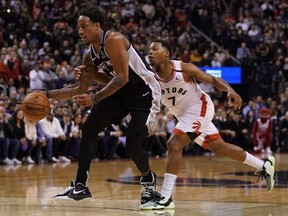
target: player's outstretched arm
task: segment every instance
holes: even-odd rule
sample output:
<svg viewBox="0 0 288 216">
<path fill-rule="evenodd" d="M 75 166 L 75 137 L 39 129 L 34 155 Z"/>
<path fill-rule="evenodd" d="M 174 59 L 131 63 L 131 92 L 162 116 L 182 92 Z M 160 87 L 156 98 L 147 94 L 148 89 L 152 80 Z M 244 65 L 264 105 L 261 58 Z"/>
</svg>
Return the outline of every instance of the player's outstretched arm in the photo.
<svg viewBox="0 0 288 216">
<path fill-rule="evenodd" d="M 79 81 L 75 84 L 70 85 L 60 89 L 53 90 L 47 91 L 47 95 L 49 98 L 56 99 L 70 99 L 75 95 L 79 95 L 87 93 L 87 90 L 91 81 L 96 81 L 102 84 L 107 84 L 111 79 L 111 77 L 103 73 L 98 72 L 98 67 L 94 66 L 90 58 L 90 54 L 91 53 L 87 52 L 83 55 L 83 62 L 84 64 L 75 68 L 73 74 L 74 72 L 75 76 L 78 80 Z"/>
<path fill-rule="evenodd" d="M 217 89 L 222 91 L 227 92 L 228 104 L 228 105 L 232 107 L 232 106 L 236 109 L 240 109 L 242 105 L 242 99 L 240 95 L 235 92 L 235 91 L 224 79 L 215 77 L 209 74 L 208 74 L 201 70 L 195 65 L 194 64 L 182 63 L 183 72 L 185 76 L 192 78 L 194 78 L 199 81 L 210 84 L 217 88 Z"/>
</svg>

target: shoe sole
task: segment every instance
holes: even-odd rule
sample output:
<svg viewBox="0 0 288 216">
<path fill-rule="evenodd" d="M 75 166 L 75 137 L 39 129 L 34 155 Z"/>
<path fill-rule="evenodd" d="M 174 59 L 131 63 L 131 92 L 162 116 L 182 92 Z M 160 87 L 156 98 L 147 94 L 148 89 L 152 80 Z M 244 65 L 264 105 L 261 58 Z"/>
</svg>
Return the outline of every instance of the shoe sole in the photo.
<svg viewBox="0 0 288 216">
<path fill-rule="evenodd" d="M 164 209 L 166 210 L 156 210 L 148 211 L 150 210 L 144 211 L 146 210 L 142 211 L 139 211 L 139 214 L 143 216 L 150 216 L 161 215 L 170 216 L 174 216 L 175 212 L 175 210 L 168 210 Z"/>
<path fill-rule="evenodd" d="M 271 192 L 273 190 L 275 183 L 274 177 L 275 171 L 275 158 L 273 156 L 269 156 L 268 159 L 271 163 L 268 163 L 268 165 L 265 165 L 266 163 L 264 165 L 265 169 L 265 171 L 270 175 L 267 178 L 267 186 L 268 192 Z M 270 185 L 269 183 L 270 181 Z"/>
<path fill-rule="evenodd" d="M 89 198 L 92 198 L 92 196 L 86 197 L 77 197 L 77 198 L 65 196 L 60 196 L 62 197 L 54 197 L 55 200 L 73 200 L 78 201 Z"/>
<path fill-rule="evenodd" d="M 93 195 L 87 196 L 80 196 L 82 197 L 78 196 L 73 196 L 75 197 L 71 196 L 68 195 L 68 198 L 72 199 L 76 201 L 79 201 L 85 199 L 93 197 L 91 196 Z"/>
<path fill-rule="evenodd" d="M 166 207 L 155 205 L 157 206 L 145 207 L 139 206 L 140 211 L 141 210 L 145 210 L 143 211 L 148 210 L 164 210 L 165 208 Z"/>
<path fill-rule="evenodd" d="M 175 205 L 173 201 L 171 202 L 170 203 L 168 206 L 163 206 L 165 205 L 157 204 L 164 207 L 164 209 L 175 209 Z"/>
<path fill-rule="evenodd" d="M 158 210 L 169 209 L 173 210 L 171 209 L 175 209 L 175 205 L 173 201 L 167 206 L 166 206 L 159 204 L 161 205 L 154 203 L 154 205 L 152 206 L 147 206 L 146 208 L 145 204 L 140 205 L 139 208 L 141 210 Z"/>
<path fill-rule="evenodd" d="M 67 197 L 69 196 L 60 196 L 58 197 L 54 197 L 54 200 L 72 200 L 74 199 Z"/>
</svg>

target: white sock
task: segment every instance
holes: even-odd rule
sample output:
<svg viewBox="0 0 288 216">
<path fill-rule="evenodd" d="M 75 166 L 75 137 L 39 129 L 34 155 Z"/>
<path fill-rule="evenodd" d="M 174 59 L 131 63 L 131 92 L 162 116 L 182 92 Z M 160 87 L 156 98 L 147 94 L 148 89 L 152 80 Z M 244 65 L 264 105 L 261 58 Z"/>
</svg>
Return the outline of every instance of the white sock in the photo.
<svg viewBox="0 0 288 216">
<path fill-rule="evenodd" d="M 170 198 L 172 194 L 172 191 L 174 187 L 177 177 L 178 176 L 170 173 L 166 173 L 165 172 L 163 185 L 161 191 L 161 195 L 165 197 L 166 198 Z"/>
<path fill-rule="evenodd" d="M 244 162 L 243 163 L 251 166 L 257 169 L 262 169 L 263 165 L 264 165 L 264 161 L 254 156 L 247 152 L 246 153 L 246 157 Z"/>
</svg>

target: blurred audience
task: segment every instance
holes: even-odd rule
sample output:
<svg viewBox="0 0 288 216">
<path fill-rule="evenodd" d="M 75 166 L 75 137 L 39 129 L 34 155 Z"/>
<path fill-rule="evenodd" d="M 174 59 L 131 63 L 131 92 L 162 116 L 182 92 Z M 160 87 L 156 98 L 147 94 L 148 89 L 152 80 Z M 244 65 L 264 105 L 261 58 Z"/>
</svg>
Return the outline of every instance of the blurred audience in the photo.
<svg viewBox="0 0 288 216">
<path fill-rule="evenodd" d="M 269 152 L 269 142 L 273 151 L 288 152 L 287 141 L 286 118 L 288 107 L 288 6 L 285 0 L 231 1 L 192 1 L 187 0 L 177 1 L 152 1 L 148 0 L 140 1 L 133 0 L 107 1 L 94 0 L 93 4 L 99 5 L 107 13 L 106 21 L 111 23 L 112 29 L 124 33 L 138 50 L 146 56 L 148 42 L 156 38 L 166 39 L 175 46 L 171 58 L 193 63 L 199 66 L 242 66 L 242 84 L 233 86 L 242 96 L 244 100 L 242 114 L 233 112 L 228 107 L 224 95 L 203 84 L 205 91 L 212 95 L 216 112 L 214 121 L 224 139 L 232 141 L 249 151 L 253 151 L 252 140 L 258 153 L 262 141 L 255 138 L 252 127 L 260 121 L 259 111 L 265 109 L 269 111 L 272 125 L 272 136 L 264 142 L 265 151 Z M 9 118 L 14 118 L 24 96 L 33 90 L 60 88 L 76 82 L 72 72 L 74 67 L 82 64 L 82 54 L 86 51 L 77 34 L 77 12 L 82 6 L 92 2 L 87 0 L 79 1 L 46 1 L 31 0 L 15 1 L 2 0 L 0 4 L 1 15 L 0 60 L 0 108 L 5 124 Z M 51 106 L 56 112 L 40 122 L 41 127 L 36 125 L 37 136 L 35 145 L 35 130 L 27 136 L 16 138 L 7 132 L 1 138 L 9 139 L 9 145 L 8 158 L 14 159 L 14 150 L 19 159 L 23 156 L 27 162 L 34 159 L 39 162 L 44 159 L 50 162 L 58 162 L 57 157 L 68 162 L 68 158 L 77 159 L 81 137 L 81 122 L 85 121 L 89 109 L 85 109 L 72 101 L 51 101 Z M 155 132 L 150 138 L 149 145 L 145 144 L 148 151 L 153 151 L 152 155 L 165 155 L 165 140 L 169 137 L 177 120 L 164 110 L 155 124 Z M 111 153 L 125 157 L 125 126 L 121 124 L 108 133 L 104 132 L 106 141 L 114 139 Z M 68 111 L 70 116 L 70 126 L 68 131 L 65 119 L 61 134 L 51 136 L 46 128 L 41 135 L 42 125 L 64 119 Z M 23 120 L 16 119 L 13 124 L 18 132 L 23 130 Z M 96 91 L 104 86 L 92 82 L 88 90 Z M 187 151 L 193 154 L 199 150 L 191 144 Z M 16 150 L 18 141 L 20 145 L 20 151 Z M 2 139 L 1 146 L 7 146 Z"/>
</svg>

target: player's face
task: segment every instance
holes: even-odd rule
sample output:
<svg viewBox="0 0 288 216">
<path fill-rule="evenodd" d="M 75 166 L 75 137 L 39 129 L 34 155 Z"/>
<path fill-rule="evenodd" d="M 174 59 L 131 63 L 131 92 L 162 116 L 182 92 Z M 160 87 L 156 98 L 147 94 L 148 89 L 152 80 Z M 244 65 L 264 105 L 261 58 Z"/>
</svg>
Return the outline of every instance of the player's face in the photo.
<svg viewBox="0 0 288 216">
<path fill-rule="evenodd" d="M 163 47 L 161 42 L 152 42 L 149 47 L 148 52 L 148 57 L 152 66 L 156 66 L 168 58 L 169 58 L 169 54 L 168 50 L 164 47 Z"/>
<path fill-rule="evenodd" d="M 79 35 L 82 41 L 85 45 L 91 43 L 95 37 L 95 31 L 96 33 L 99 29 L 99 25 L 97 25 L 97 23 L 91 21 L 89 17 L 85 16 L 81 16 L 78 18 L 78 22 L 77 26 Z"/>
</svg>

